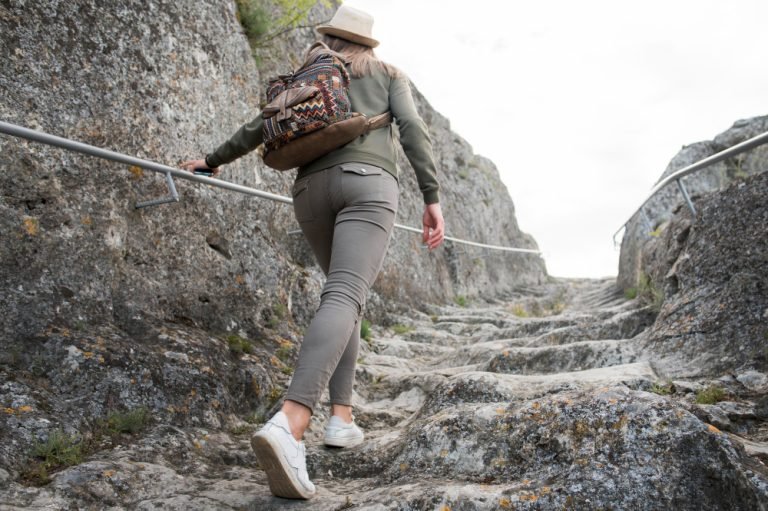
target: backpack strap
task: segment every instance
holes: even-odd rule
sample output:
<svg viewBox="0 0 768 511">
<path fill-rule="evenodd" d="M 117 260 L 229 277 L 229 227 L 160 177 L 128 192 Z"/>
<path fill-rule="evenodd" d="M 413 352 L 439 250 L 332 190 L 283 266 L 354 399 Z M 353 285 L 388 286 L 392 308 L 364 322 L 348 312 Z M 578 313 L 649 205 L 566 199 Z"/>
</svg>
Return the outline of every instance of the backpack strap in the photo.
<svg viewBox="0 0 768 511">
<path fill-rule="evenodd" d="M 372 117 L 368 119 L 367 124 L 366 133 L 376 129 L 382 128 L 390 125 L 393 119 L 391 112 L 389 111 L 380 114 Z"/>
<path fill-rule="evenodd" d="M 346 64 L 350 63 L 349 62 L 348 58 L 338 52 L 331 50 L 323 41 L 317 41 L 309 48 L 304 62 L 301 67 L 305 67 L 311 64 L 323 55 L 329 55 L 337 58 Z"/>
</svg>

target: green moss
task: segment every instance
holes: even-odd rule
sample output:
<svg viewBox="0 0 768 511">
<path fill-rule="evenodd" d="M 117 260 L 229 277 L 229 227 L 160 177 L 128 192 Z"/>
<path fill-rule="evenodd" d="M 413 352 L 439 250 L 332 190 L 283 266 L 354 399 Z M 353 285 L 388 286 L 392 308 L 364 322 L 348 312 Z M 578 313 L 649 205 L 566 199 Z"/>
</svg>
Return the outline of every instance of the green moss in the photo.
<svg viewBox="0 0 768 511">
<path fill-rule="evenodd" d="M 696 393 L 696 398 L 695 402 L 698 404 L 714 404 L 725 399 L 725 391 L 720 387 L 716 385 L 710 385 L 710 386 Z"/>
<path fill-rule="evenodd" d="M 466 307 L 468 303 L 468 301 L 466 297 L 461 295 L 459 295 L 454 298 L 454 302 L 461 307 Z"/>
<path fill-rule="evenodd" d="M 281 343 L 280 347 L 276 350 L 275 355 L 280 361 L 287 364 L 291 361 L 294 349 L 292 344 L 286 341 Z"/>
<path fill-rule="evenodd" d="M 656 382 L 651 386 L 650 392 L 660 395 L 667 395 L 671 394 L 675 392 L 675 386 L 670 382 L 664 383 Z"/>
<path fill-rule="evenodd" d="M 399 335 L 403 335 L 413 331 L 413 327 L 411 326 L 404 325 L 400 324 L 395 324 L 392 328 L 395 334 Z"/>
<path fill-rule="evenodd" d="M 524 318 L 529 317 L 529 314 L 523 306 L 519 304 L 515 304 L 510 309 L 513 315 L 517 317 Z"/>
<path fill-rule="evenodd" d="M 249 353 L 247 354 L 253 353 L 253 346 L 250 341 L 237 335 L 233 334 L 226 337 L 229 348 L 232 353 L 236 354 Z"/>
<path fill-rule="evenodd" d="M 268 408 L 270 408 L 276 404 L 278 400 L 282 397 L 282 393 L 281 389 L 277 387 L 273 387 L 270 391 L 268 398 L 269 398 Z"/>
<path fill-rule="evenodd" d="M 663 291 L 657 288 L 650 276 L 643 273 L 641 273 L 638 278 L 637 295 L 643 302 L 651 306 L 654 311 L 659 312 L 664 300 L 664 295 Z"/>
<path fill-rule="evenodd" d="M 261 424 L 266 422 L 266 415 L 262 412 L 254 412 L 244 418 L 245 421 L 250 424 Z"/>
<path fill-rule="evenodd" d="M 369 343 L 371 342 L 372 338 L 371 324 L 369 320 L 363 319 L 360 326 L 360 335 L 362 339 Z"/>
<path fill-rule="evenodd" d="M 229 434 L 233 436 L 241 436 L 249 433 L 254 430 L 251 424 L 241 424 L 241 425 L 233 427 L 229 430 Z"/>
</svg>

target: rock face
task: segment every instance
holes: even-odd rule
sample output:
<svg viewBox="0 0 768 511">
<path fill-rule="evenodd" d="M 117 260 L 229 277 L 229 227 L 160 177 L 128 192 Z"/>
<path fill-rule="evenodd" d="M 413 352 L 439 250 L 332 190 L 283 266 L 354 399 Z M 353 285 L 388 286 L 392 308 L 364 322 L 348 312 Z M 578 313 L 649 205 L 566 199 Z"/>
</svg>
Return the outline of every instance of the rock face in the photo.
<svg viewBox="0 0 768 511">
<path fill-rule="evenodd" d="M 659 315 L 650 333 L 654 350 L 663 355 L 663 371 L 670 376 L 719 376 L 734 370 L 737 375 L 750 370 L 768 371 L 768 237 L 764 234 L 768 221 L 768 208 L 765 203 L 768 186 L 768 173 L 764 173 L 735 182 L 725 191 L 703 198 L 696 203 L 698 212 L 695 219 L 687 208 L 679 212 L 667 226 L 661 236 L 645 246 L 642 258 L 644 271 L 649 275 L 652 283 L 664 296 Z"/>
<path fill-rule="evenodd" d="M 672 218 L 684 206 L 684 200 L 676 185 L 672 183 L 656 194 L 643 208 L 647 219 L 639 212 L 634 215 L 627 224 L 621 246 L 618 284 L 623 289 L 637 286 L 643 275 L 642 262 L 642 254 L 644 245 L 649 242 L 659 229 L 663 229 Z M 731 184 L 751 175 L 764 171 L 768 165 L 768 146 L 764 145 L 750 151 L 716 164 L 684 178 L 683 181 L 694 202 L 699 198 L 709 193 L 723 190 Z M 684 147 L 670 162 L 659 181 L 678 170 L 760 134 L 768 131 L 768 116 L 762 116 L 736 122 L 731 128 L 717 136 L 711 141 L 698 142 Z"/>
</svg>

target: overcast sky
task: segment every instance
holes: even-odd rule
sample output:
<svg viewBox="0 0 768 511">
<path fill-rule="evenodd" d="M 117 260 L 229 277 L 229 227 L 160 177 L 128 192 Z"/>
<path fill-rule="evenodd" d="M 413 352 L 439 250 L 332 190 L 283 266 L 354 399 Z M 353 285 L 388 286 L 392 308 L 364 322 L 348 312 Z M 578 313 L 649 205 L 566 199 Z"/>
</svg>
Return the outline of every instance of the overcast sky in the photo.
<svg viewBox="0 0 768 511">
<path fill-rule="evenodd" d="M 377 55 L 404 70 L 437 110 L 450 119 L 452 128 L 472 145 L 475 152 L 494 160 L 513 200 L 520 228 L 534 236 L 544 253 L 550 275 L 567 277 L 597 277 L 617 274 L 618 254 L 611 237 L 633 213 L 681 146 L 713 138 L 739 119 L 768 114 L 768 0 L 650 0 L 632 2 L 612 0 L 541 0 L 534 2 L 474 0 L 347 0 L 347 4 L 370 12 L 375 17 L 374 36 L 382 42 Z"/>
</svg>

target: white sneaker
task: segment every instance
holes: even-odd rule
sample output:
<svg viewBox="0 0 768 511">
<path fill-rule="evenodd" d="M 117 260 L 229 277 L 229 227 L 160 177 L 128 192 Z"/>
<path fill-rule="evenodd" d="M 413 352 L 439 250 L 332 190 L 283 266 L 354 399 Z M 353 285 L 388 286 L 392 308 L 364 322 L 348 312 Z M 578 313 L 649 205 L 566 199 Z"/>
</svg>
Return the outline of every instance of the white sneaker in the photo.
<svg viewBox="0 0 768 511">
<path fill-rule="evenodd" d="M 364 435 L 362 430 L 356 426 L 354 422 L 348 424 L 344 420 L 339 417 L 334 415 L 330 419 L 325 432 L 324 440 L 324 444 L 328 446 L 339 447 L 351 447 L 362 443 L 364 439 Z"/>
<path fill-rule="evenodd" d="M 251 438 L 251 444 L 261 467 L 266 473 L 270 489 L 273 495 L 286 498 L 308 499 L 315 495 L 315 486 L 309 479 L 306 467 L 306 460 L 305 447 L 303 442 L 296 441 L 291 433 L 287 417 L 283 412 L 279 412 Z"/>
</svg>

